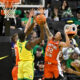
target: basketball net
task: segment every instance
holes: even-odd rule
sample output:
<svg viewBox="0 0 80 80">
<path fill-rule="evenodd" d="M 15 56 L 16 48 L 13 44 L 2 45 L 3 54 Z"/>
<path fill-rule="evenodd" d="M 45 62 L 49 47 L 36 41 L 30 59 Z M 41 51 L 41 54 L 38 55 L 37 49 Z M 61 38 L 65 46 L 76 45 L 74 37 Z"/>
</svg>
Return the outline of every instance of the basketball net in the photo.
<svg viewBox="0 0 80 80">
<path fill-rule="evenodd" d="M 6 1 L 8 2 L 5 2 L 1 4 L 4 11 L 5 17 L 5 18 L 9 19 L 10 18 L 15 18 L 15 12 L 17 8 L 17 6 L 15 7 L 13 2 Z"/>
</svg>

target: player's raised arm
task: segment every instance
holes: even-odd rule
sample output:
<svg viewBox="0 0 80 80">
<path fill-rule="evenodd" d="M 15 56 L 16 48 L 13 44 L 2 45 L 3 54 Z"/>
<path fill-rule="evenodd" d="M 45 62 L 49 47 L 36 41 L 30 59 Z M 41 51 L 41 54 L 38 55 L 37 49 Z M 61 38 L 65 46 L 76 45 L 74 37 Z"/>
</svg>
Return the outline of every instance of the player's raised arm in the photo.
<svg viewBox="0 0 80 80">
<path fill-rule="evenodd" d="M 53 35 L 50 31 L 46 22 L 44 26 L 45 29 L 48 40 L 48 41 L 52 39 Z"/>
<path fill-rule="evenodd" d="M 30 12 L 29 17 L 29 19 L 26 25 L 24 32 L 26 35 L 26 36 L 30 34 L 35 24 L 33 20 L 33 23 L 31 25 L 31 20 L 34 15 L 34 11 L 33 8 Z"/>
<path fill-rule="evenodd" d="M 69 47 L 70 45 L 70 40 L 67 33 L 69 30 L 70 29 L 67 29 L 66 28 L 65 33 L 66 42 L 60 42 L 60 46 L 63 47 Z"/>
<path fill-rule="evenodd" d="M 26 45 L 26 49 L 30 50 L 31 49 L 36 45 L 39 44 L 43 39 L 44 41 L 44 25 L 40 25 L 40 37 L 28 42 Z"/>
</svg>

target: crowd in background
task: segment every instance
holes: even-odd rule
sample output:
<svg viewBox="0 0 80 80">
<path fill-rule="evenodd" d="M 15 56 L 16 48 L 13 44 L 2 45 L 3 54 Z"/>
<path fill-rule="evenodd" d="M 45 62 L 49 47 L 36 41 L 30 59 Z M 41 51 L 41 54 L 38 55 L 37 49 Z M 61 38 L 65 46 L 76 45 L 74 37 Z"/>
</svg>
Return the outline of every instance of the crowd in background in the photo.
<svg viewBox="0 0 80 80">
<path fill-rule="evenodd" d="M 64 22 L 68 20 L 73 20 L 74 24 L 76 24 L 78 27 L 78 33 L 75 37 L 77 43 L 79 48 L 80 48 L 80 6 L 77 6 L 76 13 L 74 16 L 72 9 L 68 3 L 69 3 L 68 1 L 64 0 L 62 0 L 61 5 L 62 6 L 58 7 L 54 6 L 52 9 L 50 1 L 49 3 L 47 3 L 46 7 L 44 7 L 44 15 L 46 16 L 47 20 L 48 21 L 55 22 L 64 21 Z M 63 80 L 78 80 L 80 79 L 80 54 L 76 53 L 78 52 L 73 52 L 66 61 L 63 57 L 62 59 L 62 55 L 60 55 L 61 66 L 65 77 L 64 78 Z M 41 41 L 43 42 L 37 45 L 33 48 L 33 53 L 35 57 L 34 64 L 35 62 L 35 67 L 34 72 L 35 70 L 35 75 L 34 80 L 42 80 L 43 75 L 44 71 L 44 63 L 45 49 L 47 42 L 46 37 L 45 40 Z M 13 19 L 10 19 L 10 27 L 11 31 L 13 31 L 17 29 L 18 30 L 24 30 L 29 18 L 29 10 L 22 10 L 18 9 L 17 11 L 16 9 L 15 16 L 17 18 Z M 35 38 L 40 36 L 39 34 L 40 32 L 38 24 L 37 26 L 34 26 L 34 28 L 30 35 L 27 37 L 27 41 L 29 39 L 33 40 Z M 12 44 L 12 49 L 15 49 L 14 48 L 14 43 L 16 38 L 15 32 L 14 35 L 12 32 L 11 37 L 12 35 L 12 41 L 11 46 Z M 35 15 L 38 15 L 39 13 L 38 9 L 35 9 L 34 12 Z M 31 23 L 33 23 L 33 19 L 32 17 Z M 75 72 L 78 71 L 79 73 L 76 74 Z M 23 0 L 23 5 L 24 3 L 24 1 L 26 0 Z M 4 31 L 1 33 L 4 34 Z M 14 50 L 13 50 L 13 54 L 14 52 Z M 76 37 L 77 35 L 77 39 Z"/>
</svg>

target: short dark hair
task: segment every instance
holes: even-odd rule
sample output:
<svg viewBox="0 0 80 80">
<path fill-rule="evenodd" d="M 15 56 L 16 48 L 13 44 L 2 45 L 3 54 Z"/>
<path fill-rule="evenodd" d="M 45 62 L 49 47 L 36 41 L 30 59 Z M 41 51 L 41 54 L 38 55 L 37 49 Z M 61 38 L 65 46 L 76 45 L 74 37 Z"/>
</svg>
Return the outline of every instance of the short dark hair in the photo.
<svg viewBox="0 0 80 80">
<path fill-rule="evenodd" d="M 38 49 L 37 47 L 37 51 L 42 51 L 41 47 L 39 47 Z"/>
<path fill-rule="evenodd" d="M 15 37 L 19 34 L 16 33 L 12 35 L 14 36 L 11 37 L 11 41 L 15 42 Z"/>
<path fill-rule="evenodd" d="M 76 11 L 76 12 L 80 14 L 80 7 L 78 7 Z"/>
<path fill-rule="evenodd" d="M 25 33 L 23 31 L 19 33 L 18 34 L 20 42 L 23 42 L 25 39 Z"/>
<path fill-rule="evenodd" d="M 69 6 L 68 1 L 66 0 L 62 0 L 61 6 L 62 6 L 64 1 L 66 1 L 67 5 L 65 8 L 65 10 L 67 10 Z"/>
</svg>

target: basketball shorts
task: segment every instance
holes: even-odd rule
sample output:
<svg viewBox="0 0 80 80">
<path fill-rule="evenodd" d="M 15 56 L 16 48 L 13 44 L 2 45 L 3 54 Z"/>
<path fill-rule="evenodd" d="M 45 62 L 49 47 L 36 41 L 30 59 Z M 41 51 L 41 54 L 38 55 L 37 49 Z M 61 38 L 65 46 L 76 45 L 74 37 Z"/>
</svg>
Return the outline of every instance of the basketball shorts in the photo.
<svg viewBox="0 0 80 80">
<path fill-rule="evenodd" d="M 58 65 L 50 64 L 46 64 L 45 62 L 44 69 L 44 78 L 58 78 L 59 76 L 59 74 Z"/>
<path fill-rule="evenodd" d="M 20 61 L 18 64 L 18 80 L 23 80 L 21 79 L 29 80 L 33 80 L 34 74 L 34 63 L 31 61 Z"/>
</svg>

